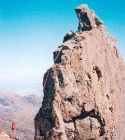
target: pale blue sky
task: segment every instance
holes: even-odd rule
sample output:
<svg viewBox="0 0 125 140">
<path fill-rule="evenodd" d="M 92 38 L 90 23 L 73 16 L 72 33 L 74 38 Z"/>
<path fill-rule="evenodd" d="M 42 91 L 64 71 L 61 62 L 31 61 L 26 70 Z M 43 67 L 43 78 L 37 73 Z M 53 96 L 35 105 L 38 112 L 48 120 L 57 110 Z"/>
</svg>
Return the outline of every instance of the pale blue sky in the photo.
<svg viewBox="0 0 125 140">
<path fill-rule="evenodd" d="M 58 46 L 58 45 L 62 43 L 63 37 L 68 31 L 72 30 L 76 31 L 78 23 L 76 15 L 73 9 L 80 4 L 88 4 L 90 8 L 94 9 L 99 17 L 103 20 L 105 24 L 113 36 L 114 35 L 118 40 L 118 47 L 125 59 L 125 48 L 124 44 L 125 38 L 125 0 L 103 0 L 105 1 L 97 0 L 38 0 L 0 0 L 0 79 L 36 79 L 34 78 L 42 79 L 43 74 L 52 64 L 52 53 Z"/>
</svg>

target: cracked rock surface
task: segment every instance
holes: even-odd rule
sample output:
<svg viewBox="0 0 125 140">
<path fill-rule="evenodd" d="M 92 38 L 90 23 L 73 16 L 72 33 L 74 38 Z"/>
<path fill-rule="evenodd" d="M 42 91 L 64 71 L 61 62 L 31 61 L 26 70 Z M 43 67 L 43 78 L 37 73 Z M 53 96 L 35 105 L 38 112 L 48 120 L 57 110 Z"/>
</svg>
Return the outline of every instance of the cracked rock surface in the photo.
<svg viewBox="0 0 125 140">
<path fill-rule="evenodd" d="M 96 15 L 96 14 L 85 5 L 81 5 L 75 9 L 79 20 L 78 32 L 73 32 L 67 33 L 64 38 L 63 43 L 54 53 L 54 65 L 48 70 L 44 76 L 43 84 L 44 88 L 44 96 L 42 106 L 39 111 L 35 118 L 35 140 L 124 140 L 125 138 L 125 82 L 125 68 L 123 60 L 118 51 L 116 47 L 116 43 L 115 39 L 108 34 L 102 22 Z"/>
</svg>

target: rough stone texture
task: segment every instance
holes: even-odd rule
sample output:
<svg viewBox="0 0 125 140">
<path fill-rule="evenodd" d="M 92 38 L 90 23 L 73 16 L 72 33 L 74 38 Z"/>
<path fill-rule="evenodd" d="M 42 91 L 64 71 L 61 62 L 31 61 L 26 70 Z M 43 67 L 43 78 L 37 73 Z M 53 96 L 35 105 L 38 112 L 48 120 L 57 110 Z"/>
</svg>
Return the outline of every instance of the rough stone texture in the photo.
<svg viewBox="0 0 125 140">
<path fill-rule="evenodd" d="M 124 86 L 125 82 L 125 70 L 124 63 L 116 47 L 116 43 L 115 39 L 110 36 L 106 31 L 104 26 L 101 21 L 97 17 L 94 12 L 90 10 L 87 6 L 82 5 L 78 7 L 77 6 L 76 10 L 79 20 L 79 26 L 78 28 L 79 32 L 70 32 L 64 40 L 64 42 L 54 53 L 54 65 L 49 69 L 45 75 L 43 84 L 44 88 L 44 96 L 42 106 L 39 112 L 35 118 L 35 140 L 125 140 L 125 102 L 125 90 Z"/>
<path fill-rule="evenodd" d="M 93 28 L 98 28 L 96 27 L 100 28 L 104 25 L 103 24 L 101 20 L 97 17 L 94 11 L 90 10 L 89 9 L 87 5 L 82 5 L 78 6 L 75 10 L 77 14 L 79 20 L 79 24 L 78 31 L 89 31 Z"/>
<path fill-rule="evenodd" d="M 0 140 L 18 140 L 20 139 L 12 138 L 11 137 L 11 136 L 1 131 L 0 132 Z"/>
</svg>

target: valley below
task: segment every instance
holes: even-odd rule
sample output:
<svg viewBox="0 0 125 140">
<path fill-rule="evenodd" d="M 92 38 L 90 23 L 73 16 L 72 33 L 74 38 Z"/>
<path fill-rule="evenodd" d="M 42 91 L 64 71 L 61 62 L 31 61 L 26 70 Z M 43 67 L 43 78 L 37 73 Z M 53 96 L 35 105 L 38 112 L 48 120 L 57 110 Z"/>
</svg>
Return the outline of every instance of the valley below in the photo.
<svg viewBox="0 0 125 140">
<path fill-rule="evenodd" d="M 36 95 L 32 95 L 32 92 L 31 95 L 22 95 L 24 96 L 19 95 L 12 91 L 8 92 L 6 92 L 0 93 L 0 131 L 3 132 L 7 133 L 9 135 L 13 135 L 13 137 L 18 139 L 25 140 L 33 140 L 34 136 L 34 118 L 39 109 L 41 105 L 41 99 L 43 97 L 40 97 Z M 16 124 L 16 130 L 12 133 L 11 126 L 13 122 Z"/>
</svg>

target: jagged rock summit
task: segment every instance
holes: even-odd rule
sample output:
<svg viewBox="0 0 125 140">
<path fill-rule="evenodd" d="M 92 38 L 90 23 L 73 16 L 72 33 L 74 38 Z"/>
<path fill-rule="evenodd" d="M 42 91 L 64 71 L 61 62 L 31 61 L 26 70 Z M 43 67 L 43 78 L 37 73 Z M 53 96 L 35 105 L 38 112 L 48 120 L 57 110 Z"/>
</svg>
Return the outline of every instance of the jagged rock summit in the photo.
<svg viewBox="0 0 125 140">
<path fill-rule="evenodd" d="M 79 26 L 77 32 L 68 32 L 64 38 L 63 43 L 54 53 L 54 64 L 47 72 L 44 76 L 43 84 L 44 88 L 44 96 L 42 106 L 35 118 L 35 140 L 125 140 L 125 102 L 125 68 L 123 60 L 119 52 L 116 47 L 116 42 L 114 38 L 109 35 L 104 26 L 102 22 L 96 15 L 93 11 L 89 9 L 87 5 L 81 5 L 75 9 L 79 20 Z"/>
<path fill-rule="evenodd" d="M 79 20 L 79 24 L 78 31 L 88 31 L 92 29 L 93 28 L 101 28 L 103 26 L 102 22 L 96 15 L 94 11 L 90 10 L 89 9 L 87 5 L 81 4 L 83 5 L 78 6 L 75 10 L 77 14 Z"/>
</svg>

